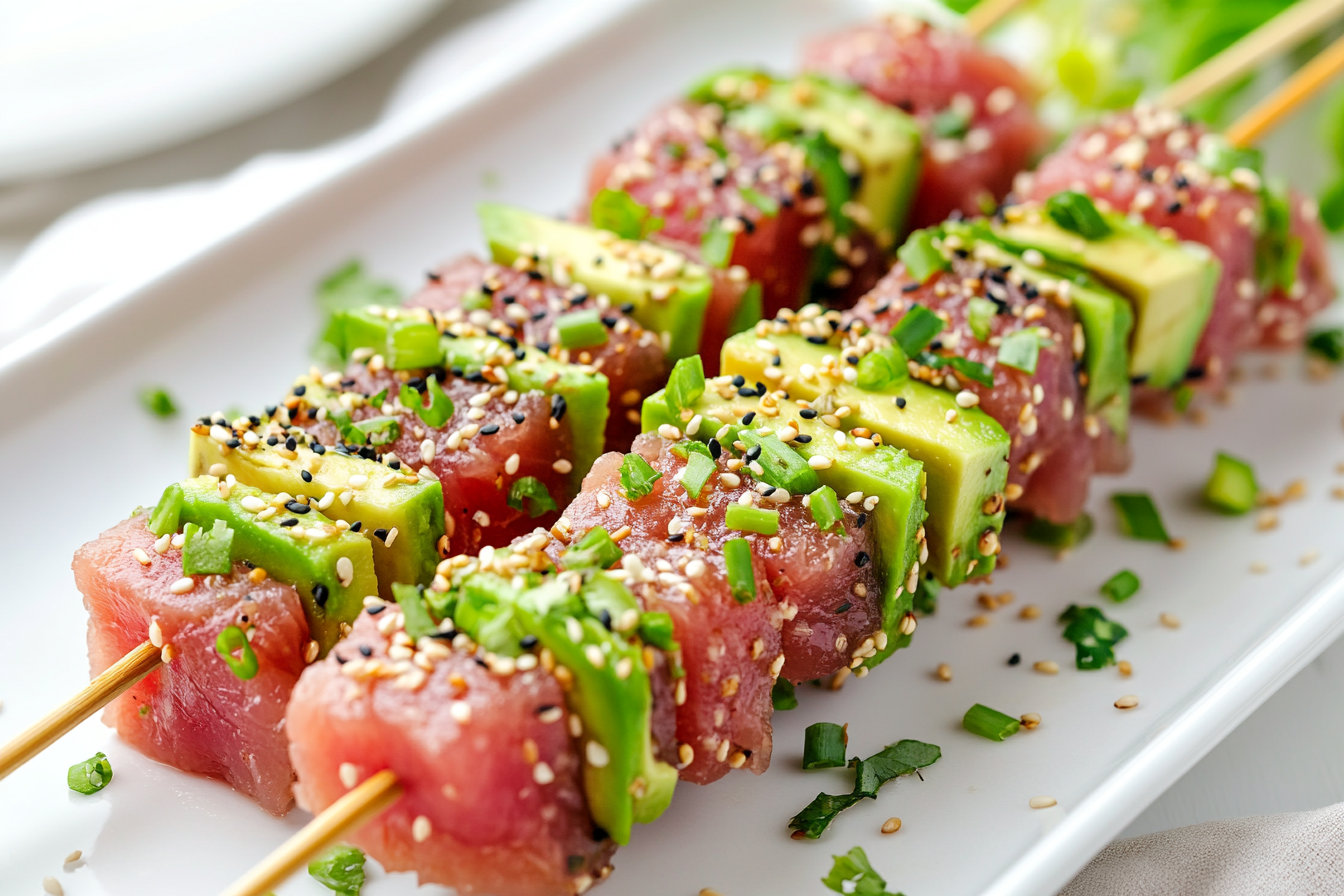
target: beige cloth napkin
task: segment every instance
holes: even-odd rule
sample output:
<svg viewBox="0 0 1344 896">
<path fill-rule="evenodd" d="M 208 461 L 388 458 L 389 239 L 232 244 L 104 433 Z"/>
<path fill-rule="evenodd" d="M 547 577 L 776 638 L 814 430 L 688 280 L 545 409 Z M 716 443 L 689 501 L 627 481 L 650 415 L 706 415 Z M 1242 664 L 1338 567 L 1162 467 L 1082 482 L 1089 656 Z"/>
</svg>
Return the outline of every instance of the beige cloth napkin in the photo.
<svg viewBox="0 0 1344 896">
<path fill-rule="evenodd" d="M 1344 803 L 1312 811 L 1211 822 L 1118 841 L 1107 847 L 1061 892 L 1060 896 L 1288 896 L 1324 896 L 1344 893 Z"/>
</svg>

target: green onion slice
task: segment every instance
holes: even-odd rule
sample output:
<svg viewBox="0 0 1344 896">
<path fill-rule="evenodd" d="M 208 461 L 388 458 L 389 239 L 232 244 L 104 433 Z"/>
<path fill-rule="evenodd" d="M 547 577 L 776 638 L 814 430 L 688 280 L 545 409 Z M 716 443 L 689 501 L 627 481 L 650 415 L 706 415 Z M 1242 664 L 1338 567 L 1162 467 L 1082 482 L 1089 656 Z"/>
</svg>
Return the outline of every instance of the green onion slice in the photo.
<svg viewBox="0 0 1344 896">
<path fill-rule="evenodd" d="M 170 418 L 176 415 L 178 411 L 176 404 L 170 394 L 163 387 L 148 387 L 140 391 L 140 400 L 143 407 L 153 415 L 162 419 Z"/>
<path fill-rule="evenodd" d="M 791 495 L 808 493 L 820 487 L 820 482 L 816 472 L 796 451 L 773 434 L 763 436 L 751 430 L 741 430 L 738 437 L 750 453 L 757 453 L 757 458 L 748 468 L 758 479 L 769 485 L 787 490 Z M 759 453 L 753 451 L 759 448 Z"/>
<path fill-rule="evenodd" d="M 1310 333 L 1306 341 L 1306 348 L 1309 352 L 1334 364 L 1344 363 L 1344 328 L 1317 329 Z"/>
<path fill-rule="evenodd" d="M 1076 667 L 1081 670 L 1093 670 L 1100 669 L 1115 663 L 1114 645 L 1128 636 L 1127 630 L 1120 624 L 1107 619 L 1098 608 L 1070 605 L 1058 619 L 1065 627 L 1062 637 L 1076 645 Z"/>
<path fill-rule="evenodd" d="M 215 642 L 216 651 L 240 680 L 249 680 L 257 675 L 258 669 L 258 661 L 243 630 L 237 626 L 231 625 L 220 631 Z"/>
<path fill-rule="evenodd" d="M 728 529 L 751 532 L 766 535 L 776 535 L 779 529 L 779 514 L 777 510 L 756 507 L 733 503 L 728 506 L 725 516 L 725 524 Z"/>
<path fill-rule="evenodd" d="M 677 643 L 674 639 L 674 626 L 670 614 L 662 612 L 645 612 L 641 614 L 638 631 L 641 638 L 644 642 L 664 651 L 669 651 L 677 649 Z"/>
<path fill-rule="evenodd" d="M 908 378 L 907 358 L 897 344 L 886 348 L 873 350 L 860 359 L 856 369 L 857 375 L 856 383 L 860 388 L 871 391 L 879 391 L 887 388 L 895 383 Z"/>
<path fill-rule="evenodd" d="M 1110 226 L 1097 209 L 1092 199 L 1085 194 L 1075 191 L 1062 191 L 1050 197 L 1045 204 L 1045 212 L 1059 227 L 1077 234 L 1088 240 L 1099 240 L 1111 234 Z"/>
<path fill-rule="evenodd" d="M 517 479 L 510 487 L 507 503 L 512 508 L 526 511 L 530 517 L 535 518 L 559 508 L 544 483 L 533 476 Z"/>
<path fill-rule="evenodd" d="M 986 342 L 990 337 L 993 318 L 997 311 L 997 306 L 988 299 L 973 297 L 968 301 L 968 324 L 974 336 L 981 342 Z"/>
<path fill-rule="evenodd" d="M 414 411 L 422 422 L 431 427 L 441 427 L 451 418 L 455 410 L 453 402 L 440 385 L 435 375 L 431 374 L 426 381 L 426 387 L 424 395 L 408 384 L 404 384 L 400 387 L 399 398 L 403 406 Z M 429 405 L 425 406 L 425 398 L 429 398 Z"/>
<path fill-rule="evenodd" d="M 798 704 L 794 685 L 783 677 L 776 679 L 772 689 L 772 702 L 774 711 L 787 711 L 797 708 Z"/>
<path fill-rule="evenodd" d="M 391 587 L 393 595 L 403 614 L 405 631 L 413 639 L 418 640 L 423 637 L 430 637 L 438 631 L 438 627 L 430 615 L 425 602 L 423 586 L 393 583 Z"/>
<path fill-rule="evenodd" d="M 1000 742 L 1019 731 L 1020 727 L 1019 720 L 977 702 L 963 716 L 963 727 L 969 732 L 988 739 Z"/>
<path fill-rule="evenodd" d="M 223 519 L 216 519 L 208 531 L 192 523 L 184 525 L 184 542 L 182 550 L 182 566 L 184 575 L 229 574 L 232 570 L 232 548 L 234 533 Z"/>
<path fill-rule="evenodd" d="M 717 470 L 717 465 L 709 455 L 698 452 L 691 452 L 687 459 L 687 463 L 679 480 L 689 495 L 693 498 L 698 498 L 704 487 Z"/>
<path fill-rule="evenodd" d="M 70 790 L 87 795 L 95 793 L 106 787 L 114 775 L 109 760 L 103 752 L 97 752 L 92 758 L 70 766 L 67 773 L 67 782 Z"/>
<path fill-rule="evenodd" d="M 1204 490 L 1204 499 L 1213 508 L 1228 514 L 1244 514 L 1256 506 L 1259 491 L 1253 467 L 1245 461 L 1223 452 L 1218 452 L 1215 457 L 1215 464 Z"/>
<path fill-rule="evenodd" d="M 1036 327 L 1029 327 L 1003 336 L 997 355 L 997 362 L 1002 365 L 1011 367 L 1033 375 L 1037 367 L 1040 345 L 1040 337 Z"/>
<path fill-rule="evenodd" d="M 701 256 L 705 264 L 711 267 L 723 269 L 727 267 L 733 252 L 735 235 L 723 228 L 721 219 L 715 218 L 706 230 L 701 240 Z"/>
<path fill-rule="evenodd" d="M 588 568 L 608 569 L 621 560 L 623 551 L 605 528 L 599 526 L 591 529 L 562 554 L 562 561 L 564 566 L 571 569 Z"/>
<path fill-rule="evenodd" d="M 705 391 L 706 383 L 702 361 L 699 355 L 691 355 L 677 361 L 669 377 L 664 396 L 668 409 L 674 414 L 679 414 L 681 410 L 692 407 Z"/>
<path fill-rule="evenodd" d="M 750 542 L 743 538 L 735 538 L 725 541 L 723 552 L 727 579 L 731 594 L 738 603 L 743 604 L 753 601 L 756 596 L 756 588 Z"/>
<path fill-rule="evenodd" d="M 1164 525 L 1156 506 L 1149 495 L 1145 493 L 1119 493 L 1111 495 L 1112 503 L 1117 512 L 1121 529 L 1128 536 L 1135 539 L 1168 543 L 1171 539 Z"/>
<path fill-rule="evenodd" d="M 805 731 L 803 759 L 803 768 L 809 770 L 824 768 L 838 768 L 846 765 L 847 727 L 827 722 L 819 722 L 808 726 Z"/>
<path fill-rule="evenodd" d="M 582 309 L 558 316 L 555 321 L 559 344 L 564 349 L 579 349 L 593 347 L 605 344 L 608 340 L 608 330 L 596 308 Z"/>
<path fill-rule="evenodd" d="M 897 257 L 905 266 L 907 272 L 911 278 L 921 284 L 927 281 L 935 273 L 950 269 L 950 262 L 935 244 L 933 232 L 927 229 L 914 232 L 897 251 Z"/>
<path fill-rule="evenodd" d="M 940 333 L 947 327 L 944 321 L 933 312 L 916 302 L 892 329 L 890 335 L 908 357 L 912 357 L 923 350 Z"/>
<path fill-rule="evenodd" d="M 829 486 L 823 486 L 810 494 L 808 502 L 809 509 L 814 520 L 818 526 L 823 532 L 829 531 L 839 524 L 843 533 L 843 511 L 835 491 Z"/>
<path fill-rule="evenodd" d="M 637 501 L 651 493 L 654 484 L 663 476 L 657 471 L 641 456 L 634 453 L 626 454 L 620 468 L 620 478 L 628 500 Z"/>
<path fill-rule="evenodd" d="M 341 845 L 333 848 L 308 864 L 308 874 L 321 884 L 340 896 L 358 896 L 365 881 L 365 856 L 358 848 Z"/>
<path fill-rule="evenodd" d="M 1100 586 L 1100 593 L 1116 603 L 1124 602 L 1134 595 L 1139 589 L 1141 584 L 1137 575 L 1129 570 L 1120 570 Z"/>
</svg>

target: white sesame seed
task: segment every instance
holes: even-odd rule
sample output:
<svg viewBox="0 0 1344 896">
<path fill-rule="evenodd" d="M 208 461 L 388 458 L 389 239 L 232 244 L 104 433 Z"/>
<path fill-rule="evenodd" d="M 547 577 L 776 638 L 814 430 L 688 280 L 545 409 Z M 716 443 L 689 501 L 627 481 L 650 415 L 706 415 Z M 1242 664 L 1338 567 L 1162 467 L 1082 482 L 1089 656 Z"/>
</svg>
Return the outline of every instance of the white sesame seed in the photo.
<svg viewBox="0 0 1344 896">
<path fill-rule="evenodd" d="M 189 592 L 195 587 L 195 580 L 191 577 L 182 577 L 176 581 L 171 585 L 169 590 L 174 594 L 182 595 Z"/>
<path fill-rule="evenodd" d="M 432 824 L 426 816 L 420 815 L 415 818 L 412 825 L 412 832 L 413 840 L 417 843 L 423 843 L 432 835 Z"/>
<path fill-rule="evenodd" d="M 227 474 L 227 466 L 222 463 L 215 463 L 210 466 L 208 471 L 209 475 L 222 480 Z"/>
<path fill-rule="evenodd" d="M 808 460 L 809 467 L 814 470 L 823 470 L 828 469 L 832 466 L 833 462 L 830 458 L 820 455 L 813 455 Z"/>
<path fill-rule="evenodd" d="M 673 441 L 679 440 L 682 436 L 681 430 L 670 424 L 661 424 L 658 429 L 658 433 L 662 438 Z"/>
<path fill-rule="evenodd" d="M 356 490 L 364 488 L 368 483 L 368 476 L 363 474 L 356 474 L 351 476 L 350 476 L 347 483 L 350 488 Z"/>
<path fill-rule="evenodd" d="M 1139 700 L 1135 695 L 1125 695 L 1115 701 L 1114 706 L 1118 709 L 1127 710 L 1137 707 Z"/>
<path fill-rule="evenodd" d="M 338 558 L 336 565 L 336 570 L 339 582 L 344 587 L 349 586 L 354 577 L 354 570 L 353 563 L 350 558 L 345 556 Z"/>
<path fill-rule="evenodd" d="M 352 763 L 346 762 L 340 765 L 338 771 L 339 779 L 344 787 L 351 789 L 359 782 L 360 772 L 359 767 Z"/>
<path fill-rule="evenodd" d="M 517 473 L 520 466 L 520 455 L 514 452 L 507 460 L 505 464 L 505 472 L 509 475 L 513 475 Z"/>
<path fill-rule="evenodd" d="M 962 408 L 970 408 L 979 404 L 979 396 L 974 392 L 967 390 L 963 390 L 958 392 L 955 398 L 957 404 Z"/>
<path fill-rule="evenodd" d="M 63 864 L 67 866 L 79 861 L 82 857 L 82 851 L 77 849 L 73 851 L 65 857 Z"/>
<path fill-rule="evenodd" d="M 586 746 L 585 753 L 588 763 L 595 768 L 603 768 L 607 766 L 610 760 L 609 753 L 603 745 L 594 740 L 589 740 Z"/>
<path fill-rule="evenodd" d="M 46 876 L 43 880 L 43 888 L 45 892 L 51 896 L 64 896 L 64 889 L 60 882 L 52 876 Z"/>
<path fill-rule="evenodd" d="M 1053 807 L 1057 805 L 1057 801 L 1053 797 L 1047 796 L 1039 796 L 1029 799 L 1029 805 L 1031 809 L 1041 809 Z"/>
<path fill-rule="evenodd" d="M 161 556 L 165 555 L 171 545 L 172 537 L 171 533 L 162 536 L 156 540 L 153 547 L 156 553 Z"/>
<path fill-rule="evenodd" d="M 543 786 L 552 783 L 555 779 L 554 773 L 550 766 L 544 761 L 539 761 L 533 765 L 533 778 L 536 783 Z"/>
<path fill-rule="evenodd" d="M 603 668 L 606 664 L 605 656 L 599 647 L 593 643 L 585 646 L 584 651 L 585 657 L 594 668 Z"/>
<path fill-rule="evenodd" d="M 563 474 L 567 474 L 571 472 L 573 468 L 572 462 L 564 459 L 556 460 L 552 465 L 552 469 L 556 472 Z"/>
<path fill-rule="evenodd" d="M 132 552 L 135 559 L 143 566 L 148 567 L 152 561 L 148 554 L 142 549 L 137 547 Z"/>
<path fill-rule="evenodd" d="M 1159 615 L 1159 622 L 1165 627 L 1172 629 L 1176 629 L 1180 627 L 1181 623 L 1180 619 L 1172 613 L 1164 612 Z"/>
<path fill-rule="evenodd" d="M 464 701 L 453 701 L 450 705 L 450 714 L 454 720 L 463 725 L 468 724 L 471 719 L 472 712 L 470 704 Z"/>
</svg>

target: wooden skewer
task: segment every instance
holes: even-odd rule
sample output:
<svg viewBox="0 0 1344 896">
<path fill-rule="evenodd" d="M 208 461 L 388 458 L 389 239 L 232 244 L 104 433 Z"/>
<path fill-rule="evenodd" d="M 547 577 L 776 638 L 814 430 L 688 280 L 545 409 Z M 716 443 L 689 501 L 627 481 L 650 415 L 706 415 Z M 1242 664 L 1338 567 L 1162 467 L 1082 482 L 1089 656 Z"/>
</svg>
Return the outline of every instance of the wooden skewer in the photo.
<svg viewBox="0 0 1344 896">
<path fill-rule="evenodd" d="M 1340 37 L 1315 57 L 1269 95 L 1231 125 L 1225 132 L 1225 136 L 1233 145 L 1245 147 L 1253 145 L 1269 130 L 1317 92 L 1344 69 L 1344 37 Z"/>
<path fill-rule="evenodd" d="M 1267 60 L 1322 30 L 1331 23 L 1344 15 L 1344 0 L 1301 0 L 1168 87 L 1158 98 L 1159 104 L 1172 108 L 1180 108 L 1230 82 Z"/>
<path fill-rule="evenodd" d="M 345 833 L 358 827 L 393 804 L 404 793 L 395 773 L 386 769 L 376 773 L 355 787 L 330 806 L 225 892 L 222 896 L 264 896 L 309 862 Z"/>
<path fill-rule="evenodd" d="M 90 682 L 88 686 L 0 749 L 0 780 L 5 777 L 135 684 L 162 662 L 160 649 L 146 641 L 128 653 L 120 660 Z"/>
<path fill-rule="evenodd" d="M 964 21 L 966 31 L 971 35 L 977 37 L 981 36 L 1018 7 L 1023 4 L 1026 0 L 982 0 L 966 14 Z"/>
</svg>

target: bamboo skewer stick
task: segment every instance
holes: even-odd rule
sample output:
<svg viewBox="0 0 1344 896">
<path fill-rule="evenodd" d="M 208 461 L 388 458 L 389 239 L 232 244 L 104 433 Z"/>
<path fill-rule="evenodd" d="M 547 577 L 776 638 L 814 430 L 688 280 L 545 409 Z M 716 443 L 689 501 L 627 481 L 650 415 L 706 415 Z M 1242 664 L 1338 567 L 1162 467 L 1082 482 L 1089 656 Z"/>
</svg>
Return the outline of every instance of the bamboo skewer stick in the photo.
<svg viewBox="0 0 1344 896">
<path fill-rule="evenodd" d="M 1250 146 L 1317 92 L 1344 69 L 1344 37 L 1340 37 L 1275 90 L 1232 124 L 1225 132 L 1226 138 L 1235 146 Z"/>
<path fill-rule="evenodd" d="M 160 649 L 146 641 L 128 653 L 120 660 L 90 682 L 88 686 L 0 749 L 0 780 L 5 777 L 127 690 L 160 664 L 162 660 Z"/>
<path fill-rule="evenodd" d="M 975 38 L 983 35 L 1018 7 L 1023 4 L 1026 0 L 982 0 L 966 14 L 964 21 L 966 31 Z"/>
<path fill-rule="evenodd" d="M 222 896 L 264 896 L 346 833 L 360 826 L 396 802 L 403 795 L 403 788 L 394 772 L 385 769 L 374 774 L 341 797 L 226 891 Z"/>
<path fill-rule="evenodd" d="M 1230 82 L 1258 65 L 1320 31 L 1337 19 L 1344 16 L 1344 0 L 1302 0 L 1166 88 L 1158 99 L 1158 104 L 1173 108 L 1180 108 Z"/>
</svg>

